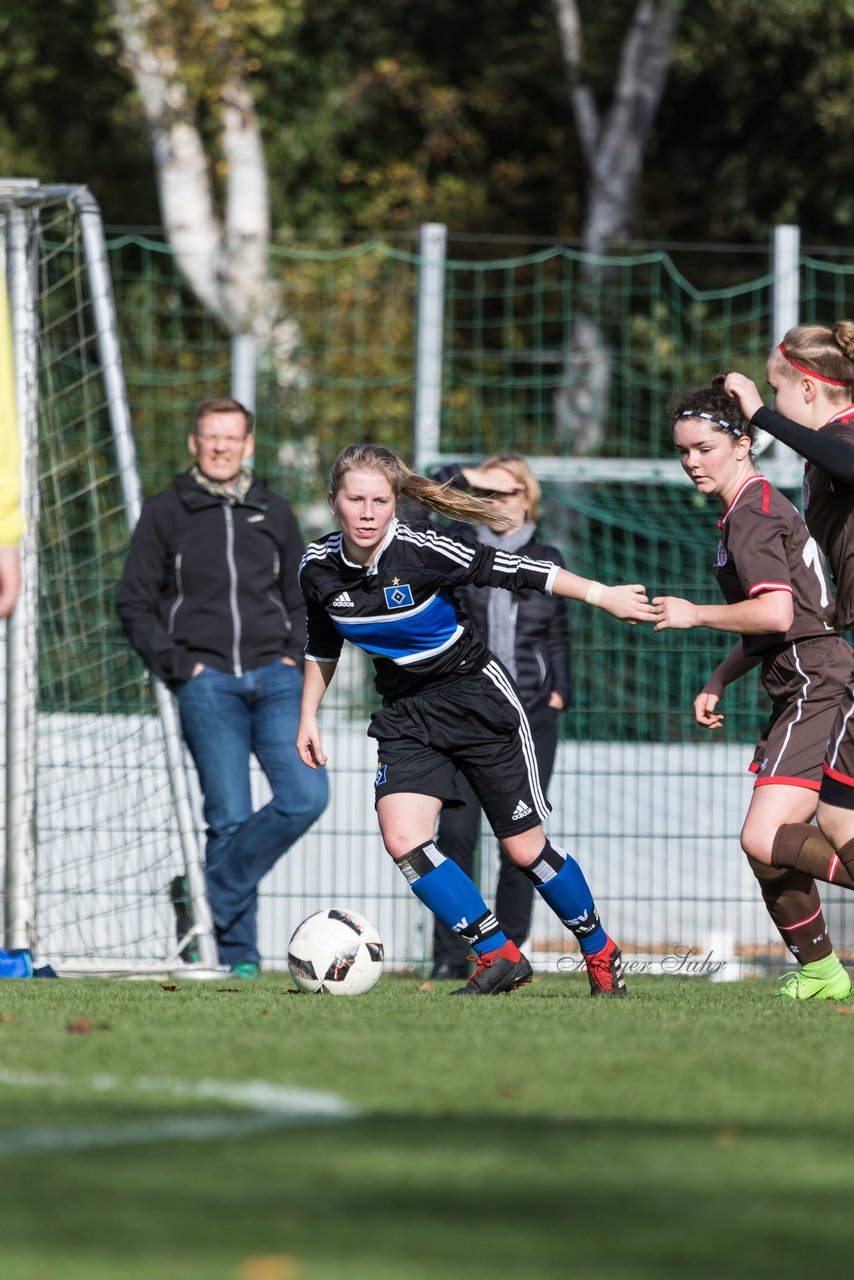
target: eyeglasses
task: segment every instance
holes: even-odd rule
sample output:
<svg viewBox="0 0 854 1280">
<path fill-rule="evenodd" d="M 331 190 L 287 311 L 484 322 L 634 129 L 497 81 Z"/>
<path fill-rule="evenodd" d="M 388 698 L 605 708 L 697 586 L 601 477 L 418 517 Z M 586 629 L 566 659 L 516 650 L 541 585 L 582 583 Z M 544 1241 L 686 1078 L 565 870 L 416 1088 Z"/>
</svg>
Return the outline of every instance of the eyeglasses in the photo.
<svg viewBox="0 0 854 1280">
<path fill-rule="evenodd" d="M 236 447 L 245 443 L 247 436 L 239 437 L 231 435 L 222 435 L 207 433 L 195 433 L 197 440 L 206 445 L 221 445 L 227 447 Z"/>
<path fill-rule="evenodd" d="M 502 501 L 525 493 L 524 487 L 520 486 L 507 490 L 500 490 L 477 488 L 472 488 L 471 492 L 474 496 L 489 501 Z"/>
</svg>

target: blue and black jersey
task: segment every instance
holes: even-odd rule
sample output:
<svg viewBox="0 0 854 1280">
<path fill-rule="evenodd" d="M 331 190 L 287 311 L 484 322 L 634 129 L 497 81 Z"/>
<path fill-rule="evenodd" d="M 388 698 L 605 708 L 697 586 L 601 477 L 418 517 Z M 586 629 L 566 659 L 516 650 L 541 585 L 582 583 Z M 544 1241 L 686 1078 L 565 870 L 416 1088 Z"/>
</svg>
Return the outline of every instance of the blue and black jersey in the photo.
<svg viewBox="0 0 854 1280">
<path fill-rule="evenodd" d="M 512 589 L 532 588 L 549 594 L 559 566 L 483 545 L 470 546 L 436 529 L 416 530 L 394 519 L 380 553 L 370 566 L 355 565 L 343 554 L 341 533 L 331 534 L 309 545 L 300 567 L 300 583 L 307 606 L 306 660 L 338 661 L 345 638 L 372 656 L 376 671 L 376 687 L 384 699 L 391 700 L 479 670 L 490 660 L 489 652 L 453 599 L 453 589 L 466 584 Z"/>
</svg>

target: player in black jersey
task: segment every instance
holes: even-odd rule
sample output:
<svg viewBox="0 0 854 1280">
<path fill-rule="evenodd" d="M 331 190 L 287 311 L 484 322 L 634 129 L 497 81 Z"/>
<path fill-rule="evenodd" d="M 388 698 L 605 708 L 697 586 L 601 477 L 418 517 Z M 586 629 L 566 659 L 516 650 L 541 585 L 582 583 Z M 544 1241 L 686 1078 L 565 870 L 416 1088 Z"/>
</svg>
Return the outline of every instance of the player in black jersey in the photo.
<svg viewBox="0 0 854 1280">
<path fill-rule="evenodd" d="M 814 878 L 800 870 L 775 866 L 775 855 L 796 828 L 803 840 L 819 836 L 809 823 L 816 809 L 825 741 L 854 670 L 854 653 L 832 626 L 834 602 L 826 586 L 816 547 L 795 507 L 753 468 L 751 450 L 755 431 L 721 385 L 688 392 L 671 404 L 675 442 L 683 467 L 699 492 L 715 496 L 724 510 L 714 570 L 726 604 L 700 605 L 675 597 L 657 597 L 652 601 L 659 615 L 654 629 L 707 627 L 739 636 L 736 646 L 714 672 L 693 703 L 696 722 L 715 731 L 724 721 L 718 707 L 727 685 L 761 662 L 761 678 L 774 710 L 761 735 L 751 768 L 757 779 L 740 838 L 772 920 L 801 967 L 782 985 L 780 995 L 795 999 L 847 997 L 852 982 L 833 951 Z"/>
<path fill-rule="evenodd" d="M 766 377 L 773 394 L 772 408 L 765 407 L 756 384 L 740 373 L 728 373 L 724 385 L 750 420 L 805 457 L 804 506 L 806 523 L 826 557 L 837 591 L 836 627 L 839 631 L 854 626 L 854 320 L 841 320 L 831 328 L 805 324 L 789 331 L 767 360 Z M 828 739 L 816 818 L 824 840 L 811 828 L 790 827 L 789 838 L 774 850 L 774 865 L 799 869 L 819 879 L 850 889 L 854 888 L 854 689 L 847 689 Z"/>
<path fill-rule="evenodd" d="M 580 943 L 593 996 L 625 995 L 620 951 L 601 926 L 587 882 L 575 859 L 548 841 L 541 823 L 550 810 L 541 789 L 530 728 L 514 683 L 505 668 L 487 649 L 454 603 L 453 589 L 464 584 L 533 588 L 593 604 L 630 623 L 651 621 L 651 609 L 642 585 L 608 586 L 579 577 L 556 565 L 515 555 L 489 545 L 468 545 L 434 529 L 413 530 L 396 518 L 396 502 L 403 494 L 433 511 L 468 520 L 496 519 L 489 502 L 418 476 L 387 448 L 354 444 L 340 453 L 333 467 L 329 500 L 341 530 L 308 546 L 299 574 L 307 606 L 306 672 L 297 747 L 303 761 L 314 768 L 327 763 L 316 716 L 346 638 L 372 656 L 383 707 L 372 719 L 368 734 L 377 740 L 376 808 L 383 842 L 418 898 L 468 942 L 478 959 L 474 975 L 455 994 L 486 995 L 511 990 L 531 980 L 531 966 L 512 941 L 508 940 L 471 879 L 435 845 L 433 836 L 441 806 L 459 803 L 454 777 L 458 769 L 467 778 L 502 846 Z"/>
</svg>

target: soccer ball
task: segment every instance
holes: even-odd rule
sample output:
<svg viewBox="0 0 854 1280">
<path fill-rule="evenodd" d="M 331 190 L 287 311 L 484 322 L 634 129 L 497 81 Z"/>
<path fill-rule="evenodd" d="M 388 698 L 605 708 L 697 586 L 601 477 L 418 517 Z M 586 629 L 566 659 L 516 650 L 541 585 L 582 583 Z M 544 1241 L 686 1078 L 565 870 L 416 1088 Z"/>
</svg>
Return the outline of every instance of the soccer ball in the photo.
<svg viewBox="0 0 854 1280">
<path fill-rule="evenodd" d="M 291 937 L 288 948 L 288 963 L 291 975 L 299 988 L 308 993 L 321 993 L 341 995 L 355 995 L 367 992 L 375 985 L 383 971 L 384 950 L 379 934 L 366 918 L 353 911 L 333 908 L 315 913 L 302 922 Z"/>
</svg>

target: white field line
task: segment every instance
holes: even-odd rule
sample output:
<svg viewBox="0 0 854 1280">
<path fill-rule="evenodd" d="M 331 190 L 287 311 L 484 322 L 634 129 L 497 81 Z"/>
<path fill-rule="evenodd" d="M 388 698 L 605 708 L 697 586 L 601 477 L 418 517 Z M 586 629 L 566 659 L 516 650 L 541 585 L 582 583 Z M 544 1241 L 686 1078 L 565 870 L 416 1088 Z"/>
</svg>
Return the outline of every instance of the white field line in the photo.
<svg viewBox="0 0 854 1280">
<path fill-rule="evenodd" d="M 341 1121 L 354 1118 L 357 1112 L 337 1095 L 260 1081 L 234 1082 L 210 1080 L 188 1081 L 173 1078 L 139 1077 L 127 1081 L 104 1074 L 82 1081 L 54 1073 L 13 1072 L 0 1068 L 0 1085 L 12 1088 L 88 1091 L 97 1095 L 128 1088 L 140 1094 L 165 1094 L 176 1098 L 218 1101 L 236 1109 L 206 1114 L 178 1113 L 97 1127 L 73 1128 L 34 1128 L 0 1135 L 0 1155 L 111 1147 L 178 1139 L 200 1141 L 264 1132 L 290 1126 Z"/>
</svg>

